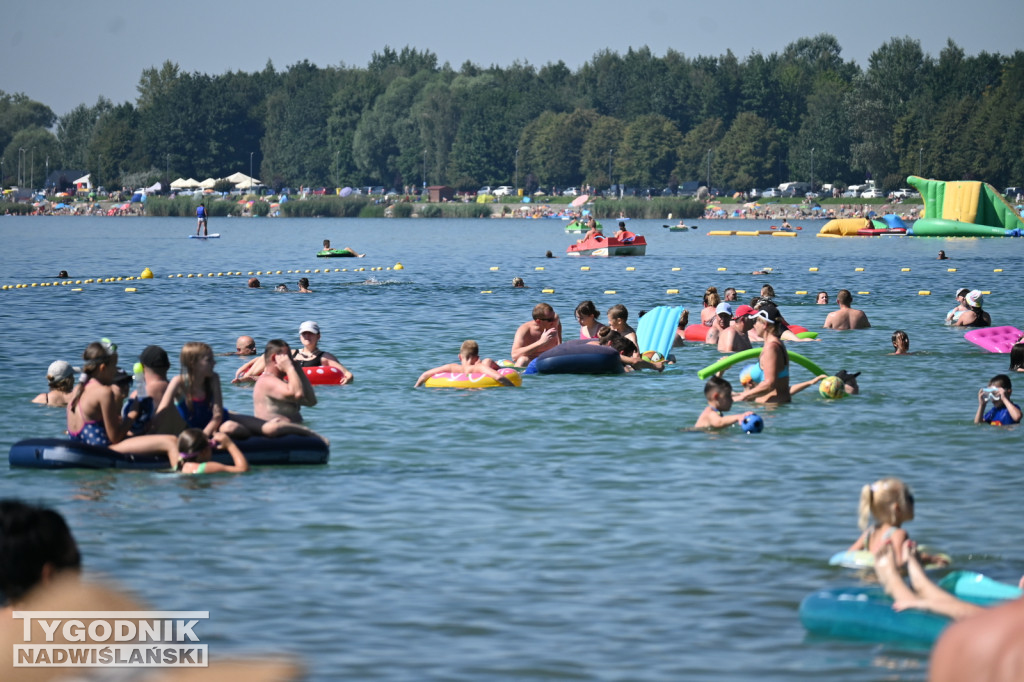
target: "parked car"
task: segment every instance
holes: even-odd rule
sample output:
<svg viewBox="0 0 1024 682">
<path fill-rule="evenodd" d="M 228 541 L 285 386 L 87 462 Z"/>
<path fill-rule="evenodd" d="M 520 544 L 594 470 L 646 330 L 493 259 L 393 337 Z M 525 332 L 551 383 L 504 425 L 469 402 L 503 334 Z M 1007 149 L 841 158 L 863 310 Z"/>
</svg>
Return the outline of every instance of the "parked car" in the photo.
<svg viewBox="0 0 1024 682">
<path fill-rule="evenodd" d="M 496 196 L 511 196 L 514 192 L 514 188 L 510 186 L 499 186 L 494 190 L 493 195 Z"/>
<path fill-rule="evenodd" d="M 884 197 L 883 193 L 879 190 L 875 189 L 868 189 L 861 193 L 860 198 L 882 198 Z"/>
<path fill-rule="evenodd" d="M 817 199 L 821 197 L 821 194 L 817 192 L 812 191 L 805 193 L 805 197 L 809 199 Z"/>
<path fill-rule="evenodd" d="M 793 198 L 798 197 L 797 188 L 793 187 L 788 187 L 780 193 L 783 198 Z"/>
<path fill-rule="evenodd" d="M 490 186 L 484 186 L 477 190 L 477 195 L 493 195 L 494 191 L 494 188 Z"/>
<path fill-rule="evenodd" d="M 1008 198 L 1014 199 L 1018 196 L 1024 194 L 1024 188 L 1020 187 L 1007 187 L 1004 192 L 1004 196 Z"/>
<path fill-rule="evenodd" d="M 761 190 L 754 188 L 748 193 L 749 198 L 754 199 L 758 198 L 761 194 Z"/>
<path fill-rule="evenodd" d="M 903 199 L 915 197 L 919 196 L 919 193 L 914 190 L 907 188 L 901 188 L 892 192 L 890 196 L 895 199 Z"/>
<path fill-rule="evenodd" d="M 855 198 L 859 196 L 858 190 L 854 189 L 848 189 L 842 193 L 842 197 L 847 198 Z"/>
<path fill-rule="evenodd" d="M 761 195 L 764 198 L 777 198 L 781 196 L 781 192 L 776 188 L 773 187 L 762 190 Z"/>
<path fill-rule="evenodd" d="M 579 191 L 578 187 L 570 187 L 562 191 L 562 196 L 574 196 L 574 197 L 579 195 Z"/>
</svg>

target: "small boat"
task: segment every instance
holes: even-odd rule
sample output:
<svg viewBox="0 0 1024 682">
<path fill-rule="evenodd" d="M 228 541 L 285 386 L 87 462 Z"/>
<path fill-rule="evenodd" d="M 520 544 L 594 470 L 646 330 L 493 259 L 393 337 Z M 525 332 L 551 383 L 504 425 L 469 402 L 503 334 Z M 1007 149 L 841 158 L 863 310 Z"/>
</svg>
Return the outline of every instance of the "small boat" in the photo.
<svg viewBox="0 0 1024 682">
<path fill-rule="evenodd" d="M 571 222 L 565 226 L 565 233 L 573 233 L 584 234 L 590 230 L 585 222 L 576 221 L 578 222 Z M 603 227 L 600 222 L 596 222 L 596 228 L 602 231 Z"/>
<path fill-rule="evenodd" d="M 108 448 L 60 438 L 35 438 L 22 440 L 12 445 L 9 454 L 9 465 L 13 468 L 58 469 L 110 469 L 169 470 L 169 462 L 164 455 L 124 453 Z M 251 465 L 273 465 L 326 464 L 329 458 L 329 447 L 320 438 L 309 436 L 289 435 L 276 438 L 253 437 L 236 442 Z M 227 464 L 233 461 L 229 453 L 222 450 L 214 450 L 212 460 Z"/>
<path fill-rule="evenodd" d="M 567 249 L 567 256 L 595 256 L 599 257 L 622 256 L 641 256 L 646 254 L 646 242 L 643 236 L 627 232 L 625 237 L 621 239 L 599 235 L 590 238 L 580 243 L 571 244 Z"/>
<path fill-rule="evenodd" d="M 325 249 L 320 251 L 315 255 L 318 257 L 355 257 L 359 255 L 350 249 L 344 248 L 340 249 Z"/>
</svg>

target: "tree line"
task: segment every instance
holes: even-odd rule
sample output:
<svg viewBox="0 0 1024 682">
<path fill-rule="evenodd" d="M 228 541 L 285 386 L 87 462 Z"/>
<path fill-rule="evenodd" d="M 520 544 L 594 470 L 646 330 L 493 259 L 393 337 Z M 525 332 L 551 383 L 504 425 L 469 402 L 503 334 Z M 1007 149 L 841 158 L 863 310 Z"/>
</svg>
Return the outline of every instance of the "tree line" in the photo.
<svg viewBox="0 0 1024 682">
<path fill-rule="evenodd" d="M 304 60 L 278 72 L 270 61 L 260 72 L 184 73 L 172 62 L 142 71 L 136 101 L 115 104 L 104 97 L 57 117 L 49 107 L 19 94 L 0 93 L 1 183 L 42 186 L 44 168 L 85 170 L 106 187 L 139 186 L 180 177 L 222 177 L 241 170 L 274 187 L 449 185 L 464 190 L 503 183 L 533 189 L 587 184 L 601 189 L 613 184 L 659 188 L 697 180 L 715 187 L 748 190 L 791 180 L 844 185 L 873 177 L 885 190 L 904 185 L 908 174 L 946 179 L 981 179 L 1001 187 L 1024 184 L 1024 53 L 968 55 L 950 40 L 936 58 L 924 53 L 917 39 L 893 38 L 871 53 L 866 69 L 843 59 L 836 37 L 824 34 L 791 42 L 781 53 L 687 57 L 676 50 L 657 57 L 647 48 L 600 52 L 574 72 L 561 61 L 538 67 L 521 63 L 483 68 L 467 61 L 456 70 L 427 50 L 385 48 L 364 66 L 319 67 Z"/>
</svg>

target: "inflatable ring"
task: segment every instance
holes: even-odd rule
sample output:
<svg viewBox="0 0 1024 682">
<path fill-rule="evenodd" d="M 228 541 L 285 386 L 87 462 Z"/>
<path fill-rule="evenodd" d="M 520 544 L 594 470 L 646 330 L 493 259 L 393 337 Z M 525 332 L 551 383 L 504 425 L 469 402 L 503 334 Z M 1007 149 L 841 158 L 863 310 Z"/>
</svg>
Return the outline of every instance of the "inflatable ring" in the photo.
<svg viewBox="0 0 1024 682">
<path fill-rule="evenodd" d="M 488 375 L 480 373 L 466 374 L 467 373 L 439 372 L 426 380 L 425 386 L 430 387 L 475 388 L 498 387 L 505 385 Z M 517 388 L 522 385 L 522 378 L 515 369 L 507 368 L 502 368 L 497 371 Z"/>
<path fill-rule="evenodd" d="M 341 383 L 344 373 L 338 368 L 331 366 L 322 366 L 306 367 L 301 368 L 312 385 L 336 385 Z"/>
<path fill-rule="evenodd" d="M 818 332 L 810 331 L 803 331 L 795 334 L 799 339 L 816 339 L 818 336 Z"/>
<path fill-rule="evenodd" d="M 750 358 L 759 357 L 763 349 L 761 348 L 753 348 L 732 354 L 700 370 L 698 373 L 699 379 L 706 379 L 710 376 L 735 364 Z M 804 367 L 816 376 L 827 373 L 812 361 L 801 355 L 795 352 L 787 350 L 788 355 L 791 360 Z"/>
<path fill-rule="evenodd" d="M 705 343 L 710 326 L 706 326 L 700 323 L 695 323 L 687 326 L 684 331 L 684 340 Z"/>
</svg>

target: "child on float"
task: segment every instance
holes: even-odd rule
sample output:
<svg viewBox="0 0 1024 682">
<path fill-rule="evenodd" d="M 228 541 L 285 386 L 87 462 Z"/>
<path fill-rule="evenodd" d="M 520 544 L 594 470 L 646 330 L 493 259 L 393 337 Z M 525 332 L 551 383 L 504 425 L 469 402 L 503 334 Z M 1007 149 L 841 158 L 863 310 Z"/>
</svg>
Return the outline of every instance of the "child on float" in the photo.
<svg viewBox="0 0 1024 682">
<path fill-rule="evenodd" d="M 242 439 L 255 435 L 274 437 L 288 434 L 311 435 L 311 430 L 298 425 L 292 429 L 284 428 L 257 417 L 224 410 L 220 378 L 214 370 L 215 360 L 212 348 L 203 342 L 188 342 L 183 347 L 180 354 L 181 373 L 171 380 L 157 410 L 158 415 L 175 409 L 181 420 L 173 430 L 180 432 L 186 428 L 198 428 L 210 438 L 219 433 L 225 433 L 237 439 Z"/>
<path fill-rule="evenodd" d="M 635 329 L 628 324 L 628 310 L 623 304 L 616 304 L 611 307 L 607 313 L 609 327 L 623 336 L 632 341 L 635 346 L 639 347 L 639 343 L 637 337 Z"/>
<path fill-rule="evenodd" d="M 888 477 L 863 486 L 861 491 L 858 512 L 858 525 L 863 531 L 860 537 L 849 547 L 848 551 L 867 551 L 877 556 L 889 544 L 896 550 L 895 561 L 900 567 L 906 563 L 907 557 L 902 551 L 910 537 L 901 525 L 914 519 L 914 497 L 908 486 L 900 478 Z M 947 563 L 943 558 L 918 552 L 918 559 L 926 564 L 943 565 Z"/>
<path fill-rule="evenodd" d="M 986 423 L 996 425 L 1008 425 L 1020 423 L 1022 415 L 1021 408 L 1010 400 L 1012 392 L 1012 384 L 1010 378 L 1004 374 L 1000 374 L 993 377 L 985 388 L 980 389 L 978 393 L 978 406 L 973 423 Z"/>
<path fill-rule="evenodd" d="M 695 423 L 694 428 L 705 429 L 720 429 L 740 422 L 746 417 L 755 414 L 751 410 L 741 414 L 729 415 L 723 414 L 733 407 L 733 391 L 730 382 L 718 376 L 713 376 L 705 383 L 704 394 L 707 401 L 707 405 Z"/>
<path fill-rule="evenodd" d="M 421 374 L 414 385 L 414 388 L 420 386 L 428 379 L 436 374 L 444 372 L 471 374 L 483 374 L 495 380 L 504 386 L 512 386 L 511 380 L 498 372 L 499 366 L 490 358 L 480 359 L 479 354 L 479 344 L 474 340 L 466 340 L 461 344 L 459 356 L 460 362 L 446 364 L 426 371 Z"/>
<path fill-rule="evenodd" d="M 161 453 L 170 458 L 177 455 L 175 437 L 168 435 L 146 435 L 127 438 L 130 426 L 139 417 L 137 410 L 130 410 L 123 420 L 121 414 L 121 393 L 112 385 L 118 373 L 117 362 L 117 345 L 105 339 L 88 345 L 83 354 L 83 366 L 81 382 L 75 387 L 66 409 L 68 434 L 71 440 L 96 446 L 107 447 L 119 452 L 140 454 L 145 453 Z"/>
<path fill-rule="evenodd" d="M 227 434 L 218 434 L 216 441 L 211 441 L 203 430 L 196 428 L 188 428 L 177 437 L 177 455 L 171 458 L 171 466 L 174 471 L 184 474 L 243 473 L 249 470 L 249 464 L 243 453 Z M 229 452 L 233 461 L 233 465 L 226 465 L 211 460 L 214 445 L 218 445 Z"/>
</svg>

